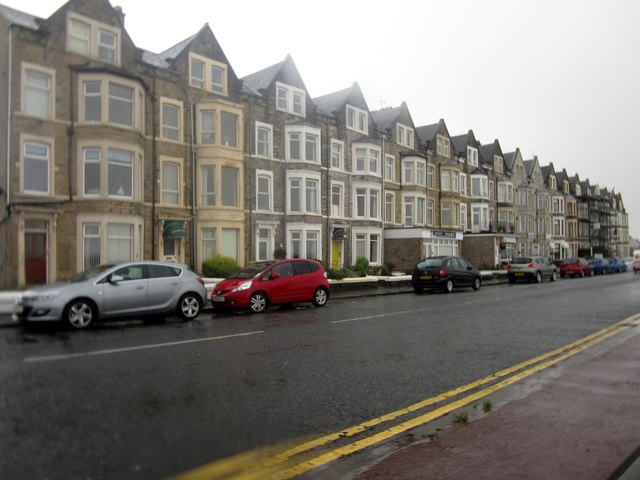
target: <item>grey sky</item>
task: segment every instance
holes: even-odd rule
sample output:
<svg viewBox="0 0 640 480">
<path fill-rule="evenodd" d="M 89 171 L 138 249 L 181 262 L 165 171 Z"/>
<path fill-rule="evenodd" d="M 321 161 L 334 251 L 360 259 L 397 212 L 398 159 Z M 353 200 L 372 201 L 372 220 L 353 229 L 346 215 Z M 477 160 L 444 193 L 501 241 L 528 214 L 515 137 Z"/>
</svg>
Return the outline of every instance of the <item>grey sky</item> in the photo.
<svg viewBox="0 0 640 480">
<path fill-rule="evenodd" d="M 630 235 L 640 237 L 640 208 L 639 155 L 633 148 L 640 131 L 640 2 L 635 0 L 514 0 L 382 1 L 326 0 L 317 3 L 294 0 L 215 2 L 196 0 L 165 1 L 112 0 L 112 5 L 121 5 L 126 15 L 126 29 L 137 46 L 159 53 L 196 32 L 208 22 L 238 76 L 244 76 L 283 60 L 287 54 L 291 54 L 313 98 L 359 83 L 371 110 L 407 103 L 416 126 L 435 123 L 443 117 L 452 136 L 472 130 L 483 144 L 498 139 L 505 153 L 520 148 L 526 160 L 537 154 L 542 166 L 550 164 L 622 194 L 630 220 Z M 3 4 L 45 18 L 65 3 L 52 0 L 0 0 Z"/>
</svg>

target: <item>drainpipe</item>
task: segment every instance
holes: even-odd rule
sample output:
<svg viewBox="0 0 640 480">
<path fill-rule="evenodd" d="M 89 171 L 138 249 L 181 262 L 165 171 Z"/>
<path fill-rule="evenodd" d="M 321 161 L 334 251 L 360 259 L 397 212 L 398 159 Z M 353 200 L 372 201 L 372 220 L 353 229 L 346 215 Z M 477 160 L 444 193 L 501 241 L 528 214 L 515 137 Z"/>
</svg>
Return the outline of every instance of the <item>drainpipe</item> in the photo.
<svg viewBox="0 0 640 480">
<path fill-rule="evenodd" d="M 73 155 L 72 151 L 73 147 L 73 137 L 75 133 L 74 120 L 74 105 L 73 101 L 74 97 L 74 93 L 73 89 L 75 73 L 71 65 L 69 65 L 69 71 L 71 79 L 70 85 L 71 93 L 69 100 L 69 106 L 70 124 L 67 130 L 68 138 L 68 173 L 67 177 L 68 185 L 68 201 L 72 202 L 73 198 L 72 191 L 73 184 L 71 172 L 72 172 L 73 160 Z"/>
<path fill-rule="evenodd" d="M 156 73 L 154 69 L 153 74 L 153 89 L 150 96 L 152 107 L 152 187 L 152 195 L 151 206 L 152 226 L 151 230 L 152 242 L 152 259 L 157 260 L 158 256 L 156 233 L 156 205 L 157 171 L 157 141 L 156 118 Z"/>
<path fill-rule="evenodd" d="M 14 24 L 10 24 L 8 29 L 7 48 L 7 56 L 8 74 L 7 89 L 6 128 L 6 141 L 5 156 L 6 162 L 6 184 L 5 192 L 6 204 L 0 224 L 7 220 L 10 214 L 11 198 L 11 163 L 10 159 L 11 151 L 11 124 L 12 118 L 11 114 L 12 100 L 12 86 L 13 74 L 12 70 L 13 46 L 13 32 Z M 9 245 L 8 240 L 6 245 Z"/>
<path fill-rule="evenodd" d="M 196 225 L 196 160 L 195 137 L 195 118 L 196 120 L 195 103 L 190 103 L 191 113 L 190 137 L 191 159 L 191 216 L 191 270 L 196 271 L 195 267 L 197 254 L 196 245 L 196 232 L 197 234 Z"/>
</svg>

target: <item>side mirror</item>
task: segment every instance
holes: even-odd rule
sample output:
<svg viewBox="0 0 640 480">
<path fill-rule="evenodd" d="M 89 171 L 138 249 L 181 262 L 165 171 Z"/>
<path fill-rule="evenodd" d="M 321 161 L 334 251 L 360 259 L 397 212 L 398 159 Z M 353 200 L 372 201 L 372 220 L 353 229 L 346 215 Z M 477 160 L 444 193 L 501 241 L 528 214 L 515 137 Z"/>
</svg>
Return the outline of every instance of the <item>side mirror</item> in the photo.
<svg viewBox="0 0 640 480">
<path fill-rule="evenodd" d="M 120 275 L 112 275 L 109 280 L 110 283 L 115 284 L 124 280 L 124 279 L 125 278 Z"/>
<path fill-rule="evenodd" d="M 271 280 L 275 280 L 281 277 L 280 273 L 276 272 L 273 272 L 271 275 Z"/>
</svg>

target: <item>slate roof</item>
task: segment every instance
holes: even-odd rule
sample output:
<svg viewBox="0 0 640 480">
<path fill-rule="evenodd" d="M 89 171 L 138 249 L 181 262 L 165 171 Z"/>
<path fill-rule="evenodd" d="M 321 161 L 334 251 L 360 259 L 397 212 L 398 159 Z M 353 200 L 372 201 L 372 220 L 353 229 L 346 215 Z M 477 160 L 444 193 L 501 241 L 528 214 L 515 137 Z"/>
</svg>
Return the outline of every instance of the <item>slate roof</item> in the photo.
<svg viewBox="0 0 640 480">
<path fill-rule="evenodd" d="M 402 109 L 401 105 L 400 107 L 391 107 L 371 112 L 372 117 L 379 128 L 383 130 L 388 130 L 392 128 L 397 122 Z"/>
<path fill-rule="evenodd" d="M 517 155 L 517 151 L 513 151 L 515 152 L 510 152 L 503 154 L 503 158 L 505 163 L 505 165 L 510 172 L 512 170 L 515 163 L 516 155 Z"/>
<path fill-rule="evenodd" d="M 40 24 L 41 18 L 22 12 L 0 4 L 0 14 L 7 19 L 10 23 L 35 30 L 37 30 L 40 28 Z"/>
<path fill-rule="evenodd" d="M 435 137 L 440 128 L 440 122 L 431 125 L 421 126 L 416 128 L 416 132 L 420 140 L 424 143 L 431 142 Z"/>
<path fill-rule="evenodd" d="M 261 90 L 267 89 L 275 79 L 286 61 L 286 59 L 283 61 L 246 76 L 241 79 L 244 83 L 244 87 L 254 94 L 261 95 Z"/>
<path fill-rule="evenodd" d="M 352 86 L 342 90 L 324 95 L 313 99 L 313 101 L 321 112 L 327 115 L 333 115 L 333 113 L 340 110 L 347 102 L 352 92 L 353 86 Z"/>
</svg>

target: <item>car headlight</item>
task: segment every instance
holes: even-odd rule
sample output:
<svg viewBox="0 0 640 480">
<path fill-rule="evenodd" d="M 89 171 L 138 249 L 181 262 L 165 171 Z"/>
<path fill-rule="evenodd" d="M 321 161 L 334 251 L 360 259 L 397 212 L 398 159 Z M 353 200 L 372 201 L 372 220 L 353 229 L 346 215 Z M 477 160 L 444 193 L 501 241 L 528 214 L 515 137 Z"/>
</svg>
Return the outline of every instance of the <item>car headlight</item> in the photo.
<svg viewBox="0 0 640 480">
<path fill-rule="evenodd" d="M 235 288 L 234 291 L 243 291 L 251 288 L 252 284 L 252 281 L 250 280 L 245 282 L 244 282 Z"/>
<path fill-rule="evenodd" d="M 50 301 L 55 299 L 59 297 L 61 293 L 58 289 L 55 291 L 48 292 L 46 293 L 40 294 L 34 297 L 34 301 L 42 302 L 43 301 Z"/>
</svg>

